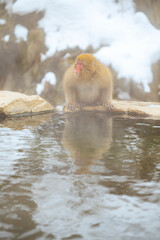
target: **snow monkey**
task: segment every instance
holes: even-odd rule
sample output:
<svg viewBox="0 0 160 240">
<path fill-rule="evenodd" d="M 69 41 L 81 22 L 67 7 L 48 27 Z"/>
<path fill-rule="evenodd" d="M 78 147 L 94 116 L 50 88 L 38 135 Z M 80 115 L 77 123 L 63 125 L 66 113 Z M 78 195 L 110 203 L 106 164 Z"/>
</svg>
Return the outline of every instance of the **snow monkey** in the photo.
<svg viewBox="0 0 160 240">
<path fill-rule="evenodd" d="M 75 62 L 72 66 L 68 68 L 64 75 L 64 79 L 63 80 L 65 95 L 67 106 L 69 110 L 74 111 L 76 107 L 83 107 L 87 105 L 91 106 L 100 105 L 105 106 L 109 111 L 112 107 L 112 84 L 113 82 L 111 73 L 109 69 L 96 59 L 93 55 L 86 53 L 78 55 Z"/>
</svg>

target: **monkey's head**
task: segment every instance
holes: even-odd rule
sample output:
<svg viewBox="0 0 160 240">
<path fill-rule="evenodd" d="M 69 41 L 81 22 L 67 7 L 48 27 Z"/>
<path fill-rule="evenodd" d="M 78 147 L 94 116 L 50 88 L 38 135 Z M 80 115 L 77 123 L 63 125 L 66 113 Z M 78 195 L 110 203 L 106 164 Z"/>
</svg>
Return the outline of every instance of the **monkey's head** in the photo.
<svg viewBox="0 0 160 240">
<path fill-rule="evenodd" d="M 93 55 L 86 53 L 82 54 L 81 54 L 76 58 L 74 71 L 76 75 L 79 75 L 85 73 L 86 75 L 86 72 L 90 72 L 91 73 L 95 71 L 95 64 L 97 60 L 96 59 Z"/>
</svg>

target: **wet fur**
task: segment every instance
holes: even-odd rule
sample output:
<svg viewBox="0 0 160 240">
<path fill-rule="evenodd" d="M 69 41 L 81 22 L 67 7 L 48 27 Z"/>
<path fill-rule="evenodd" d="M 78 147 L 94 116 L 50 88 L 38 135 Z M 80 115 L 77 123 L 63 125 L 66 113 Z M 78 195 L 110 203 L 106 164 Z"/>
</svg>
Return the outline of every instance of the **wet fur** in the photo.
<svg viewBox="0 0 160 240">
<path fill-rule="evenodd" d="M 72 106 L 74 108 L 75 106 L 88 105 L 99 105 L 110 106 L 112 102 L 112 76 L 110 70 L 96 59 L 95 57 L 90 54 L 82 54 L 77 57 L 77 58 L 75 62 L 65 73 L 63 81 L 66 100 L 68 106 Z M 80 73 L 76 74 L 74 71 L 76 64 L 78 60 L 82 62 L 83 62 L 84 66 Z"/>
</svg>

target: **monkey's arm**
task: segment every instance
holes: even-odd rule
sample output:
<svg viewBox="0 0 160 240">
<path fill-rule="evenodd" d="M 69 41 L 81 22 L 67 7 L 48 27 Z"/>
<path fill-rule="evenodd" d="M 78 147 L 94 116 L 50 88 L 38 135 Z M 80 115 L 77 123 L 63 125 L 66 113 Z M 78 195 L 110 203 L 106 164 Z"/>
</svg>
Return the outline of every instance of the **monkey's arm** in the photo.
<svg viewBox="0 0 160 240">
<path fill-rule="evenodd" d="M 74 111 L 76 102 L 76 94 L 75 81 L 73 73 L 74 68 L 73 64 L 66 72 L 64 76 L 63 83 L 64 87 L 65 97 L 68 109 L 72 111 Z"/>
<path fill-rule="evenodd" d="M 76 102 L 75 103 L 76 92 L 74 88 L 72 87 L 65 87 L 65 94 L 67 105 L 70 110 L 74 110 Z"/>
<path fill-rule="evenodd" d="M 100 102 L 100 103 L 108 109 L 109 109 L 113 108 L 112 101 L 112 83 L 110 82 L 106 87 L 101 89 Z"/>
<path fill-rule="evenodd" d="M 108 109 L 112 108 L 112 100 L 113 86 L 113 82 L 112 75 L 109 69 L 110 68 L 108 68 L 101 64 L 99 64 L 98 67 L 98 72 L 99 80 L 98 78 L 100 94 L 99 95 L 99 99 L 98 99 L 101 105 L 106 107 Z"/>
</svg>

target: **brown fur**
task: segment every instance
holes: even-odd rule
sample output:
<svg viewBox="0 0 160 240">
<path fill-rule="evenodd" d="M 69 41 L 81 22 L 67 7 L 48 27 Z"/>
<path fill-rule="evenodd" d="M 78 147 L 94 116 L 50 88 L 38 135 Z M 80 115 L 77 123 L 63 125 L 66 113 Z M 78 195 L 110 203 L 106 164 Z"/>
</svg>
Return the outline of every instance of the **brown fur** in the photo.
<svg viewBox="0 0 160 240">
<path fill-rule="evenodd" d="M 74 110 L 75 106 L 94 105 L 102 105 L 108 107 L 106 108 L 110 108 L 112 107 L 111 102 L 112 104 L 112 76 L 110 70 L 96 59 L 93 55 L 89 54 L 85 53 L 87 54 L 82 54 L 77 57 L 75 63 L 69 68 L 67 70 L 64 76 L 63 82 L 66 100 L 68 107 L 70 110 Z M 75 73 L 75 69 L 77 64 L 77 60 L 83 63 L 83 67 L 79 73 Z"/>
</svg>

